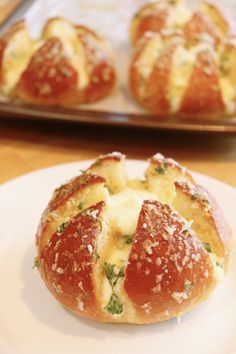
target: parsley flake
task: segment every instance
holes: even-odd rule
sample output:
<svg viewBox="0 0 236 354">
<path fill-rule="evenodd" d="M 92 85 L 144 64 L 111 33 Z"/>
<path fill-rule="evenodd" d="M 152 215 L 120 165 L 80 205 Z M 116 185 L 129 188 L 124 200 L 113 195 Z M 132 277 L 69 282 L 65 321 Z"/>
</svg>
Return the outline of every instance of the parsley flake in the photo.
<svg viewBox="0 0 236 354">
<path fill-rule="evenodd" d="M 154 170 L 156 173 L 164 175 L 166 174 L 166 169 L 165 168 L 160 166 L 161 167 L 156 167 Z"/>
<path fill-rule="evenodd" d="M 35 257 L 34 262 L 34 266 L 33 264 L 32 269 L 37 268 L 41 267 L 40 266 L 40 261 L 38 257 Z"/>
<path fill-rule="evenodd" d="M 95 253 L 95 263 L 97 263 L 97 262 L 100 258 L 100 256 L 97 251 L 96 249 L 94 255 Z"/>
<path fill-rule="evenodd" d="M 63 185 L 59 186 L 59 187 L 55 189 L 55 192 L 60 192 L 64 187 L 64 185 Z"/>
<path fill-rule="evenodd" d="M 120 301 L 118 297 L 114 292 L 111 296 L 109 302 L 106 306 L 105 308 L 109 313 L 114 314 L 121 314 L 123 311 L 123 305 Z"/>
<path fill-rule="evenodd" d="M 210 253 L 212 253 L 212 251 L 211 247 L 209 243 L 203 243 L 203 245 L 206 251 Z"/>
<path fill-rule="evenodd" d="M 109 263 L 105 262 L 104 267 L 105 272 L 108 280 L 113 290 L 116 285 L 119 279 L 119 278 L 124 277 L 124 267 L 119 268 L 114 264 Z"/>
<path fill-rule="evenodd" d="M 133 241 L 133 235 L 126 235 L 122 236 L 123 239 L 125 243 L 126 244 L 131 244 Z"/>
<path fill-rule="evenodd" d="M 68 221 L 65 222 L 60 225 L 59 226 L 57 230 L 57 234 L 62 234 L 66 228 L 67 228 L 70 222 Z"/>
<path fill-rule="evenodd" d="M 82 211 L 83 209 L 83 204 L 81 203 L 78 204 L 78 209 Z"/>
<path fill-rule="evenodd" d="M 216 266 L 221 267 L 219 268 L 223 268 L 223 265 L 217 261 L 216 262 Z"/>
</svg>

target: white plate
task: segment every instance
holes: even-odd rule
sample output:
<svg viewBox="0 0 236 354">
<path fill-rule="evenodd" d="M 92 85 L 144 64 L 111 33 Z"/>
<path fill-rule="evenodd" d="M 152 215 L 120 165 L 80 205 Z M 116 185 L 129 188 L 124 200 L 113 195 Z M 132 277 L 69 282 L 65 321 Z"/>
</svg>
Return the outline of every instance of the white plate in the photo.
<svg viewBox="0 0 236 354">
<path fill-rule="evenodd" d="M 229 354 L 236 353 L 236 339 L 235 335 L 236 321 L 236 251 L 232 252 L 228 273 L 222 285 L 218 287 L 209 300 L 190 313 L 182 317 L 180 323 L 175 319 L 157 324 L 145 326 L 100 324 L 76 317 L 58 304 L 45 287 L 36 270 L 32 270 L 33 261 L 35 253 L 34 246 L 34 236 L 40 215 L 47 203 L 53 189 L 89 165 L 89 161 L 62 165 L 38 171 L 18 178 L 0 186 L 0 282 L 1 286 L 0 295 L 0 354 L 7 354 L 13 353 L 22 354 L 116 354 L 124 352 L 131 354 L 147 353 L 170 354 L 176 353 L 187 354 Z M 231 226 L 236 236 L 236 220 L 235 216 L 236 190 L 228 185 L 205 176 L 194 174 L 198 181 L 203 184 L 214 194 L 221 205 Z M 145 167 L 145 162 L 128 160 L 127 165 L 130 175 L 138 175 Z M 236 239 L 233 235 L 233 248 L 235 249 Z"/>
</svg>

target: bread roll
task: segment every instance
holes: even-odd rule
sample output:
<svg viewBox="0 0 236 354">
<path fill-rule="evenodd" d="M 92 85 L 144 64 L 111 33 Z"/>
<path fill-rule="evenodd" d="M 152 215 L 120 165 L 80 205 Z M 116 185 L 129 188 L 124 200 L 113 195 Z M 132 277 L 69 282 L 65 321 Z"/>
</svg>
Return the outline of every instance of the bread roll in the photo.
<svg viewBox="0 0 236 354">
<path fill-rule="evenodd" d="M 196 184 L 189 171 L 173 160 L 158 154 L 151 158 L 143 180 L 129 178 L 125 169 L 125 156 L 120 153 L 111 153 L 100 157 L 82 174 L 56 189 L 41 219 L 36 237 L 37 255 L 35 263 L 48 289 L 59 302 L 75 314 L 102 322 L 146 324 L 165 320 L 185 314 L 207 298 L 225 274 L 229 255 L 229 230 L 222 213 L 214 198 L 202 187 Z"/>
<path fill-rule="evenodd" d="M 229 24 L 218 9 L 204 1 L 198 10 L 192 13 L 181 2 L 163 1 L 147 5 L 141 9 L 132 21 L 131 30 L 132 41 L 135 45 L 130 67 L 130 89 L 135 99 L 143 106 L 161 118 L 174 117 L 189 119 L 221 119 L 234 116 L 236 112 L 236 72 L 235 68 L 236 52 L 235 39 L 231 35 Z M 165 21 L 161 22 L 159 16 L 166 12 Z M 183 12 L 182 16 L 178 15 Z"/>
<path fill-rule="evenodd" d="M 34 41 L 31 39 L 24 21 L 14 25 L 0 38 L 0 90 L 5 96 L 16 97 L 27 103 L 46 105 L 56 105 L 79 104 L 93 102 L 101 99 L 109 94 L 115 85 L 116 78 L 115 71 L 112 64 L 111 55 L 106 41 L 100 37 L 93 31 L 85 26 L 75 25 L 62 18 L 57 17 L 49 19 L 45 25 L 40 39 Z"/>
</svg>

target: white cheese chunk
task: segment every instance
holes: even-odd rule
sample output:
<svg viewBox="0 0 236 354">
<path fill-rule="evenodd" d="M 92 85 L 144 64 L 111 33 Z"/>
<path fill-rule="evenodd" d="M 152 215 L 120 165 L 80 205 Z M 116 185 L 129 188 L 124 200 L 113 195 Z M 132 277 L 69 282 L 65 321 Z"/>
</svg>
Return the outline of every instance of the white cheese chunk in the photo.
<svg viewBox="0 0 236 354">
<path fill-rule="evenodd" d="M 155 194 L 145 191 L 141 191 L 129 189 L 126 189 L 121 192 L 111 196 L 109 200 L 108 211 L 107 217 L 111 222 L 113 226 L 117 231 L 120 235 L 132 235 L 135 231 L 137 224 L 140 211 L 144 200 L 151 199 L 151 200 L 156 199 Z"/>
</svg>

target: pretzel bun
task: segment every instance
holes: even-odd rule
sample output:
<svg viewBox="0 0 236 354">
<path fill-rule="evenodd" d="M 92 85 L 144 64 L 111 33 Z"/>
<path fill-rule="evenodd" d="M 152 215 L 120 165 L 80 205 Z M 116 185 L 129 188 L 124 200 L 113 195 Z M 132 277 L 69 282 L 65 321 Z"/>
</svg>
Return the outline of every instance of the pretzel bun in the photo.
<svg viewBox="0 0 236 354">
<path fill-rule="evenodd" d="M 130 72 L 130 88 L 133 95 L 138 102 L 143 106 L 162 117 L 172 116 L 185 117 L 189 119 L 199 118 L 212 119 L 233 116 L 236 112 L 236 73 L 235 69 L 236 51 L 236 47 L 234 42 L 229 40 L 220 46 L 219 50 L 215 49 L 214 44 L 206 41 L 195 42 L 190 44 L 188 40 L 180 35 L 174 35 L 162 36 L 159 34 L 151 34 L 141 39 L 137 45 L 131 61 Z"/>
<path fill-rule="evenodd" d="M 93 102 L 101 99 L 109 94 L 114 86 L 116 78 L 114 69 L 111 63 L 111 55 L 107 43 L 99 36 L 95 32 L 84 26 L 75 25 L 64 19 L 58 17 L 49 19 L 45 25 L 40 39 L 33 41 L 30 37 L 24 21 L 14 25 L 3 35 L 0 41 L 0 86 L 1 92 L 7 96 L 13 96 L 19 98 L 25 102 L 46 105 L 55 105 L 78 104 Z"/>
<path fill-rule="evenodd" d="M 149 4 L 142 8 L 134 18 L 131 27 L 131 37 L 135 47 L 130 66 L 130 89 L 135 99 L 144 107 L 161 117 L 176 116 L 180 118 L 195 119 L 214 119 L 234 116 L 236 112 L 236 76 L 235 65 L 236 51 L 235 40 L 231 33 L 230 25 L 220 11 L 213 4 L 202 2 L 200 8 L 194 12 L 190 12 L 181 1 L 173 2 L 174 1 L 160 2 Z"/>
<path fill-rule="evenodd" d="M 100 157 L 85 171 L 56 190 L 42 216 L 36 236 L 37 254 L 35 263 L 47 287 L 57 300 L 67 308 L 78 315 L 103 322 L 145 324 L 165 320 L 182 315 L 204 301 L 223 277 L 227 267 L 229 252 L 229 230 L 222 213 L 214 198 L 202 187 L 196 184 L 190 173 L 175 161 L 158 154 L 151 158 L 143 180 L 129 178 L 125 170 L 125 156 L 120 153 L 111 153 Z"/>
</svg>

